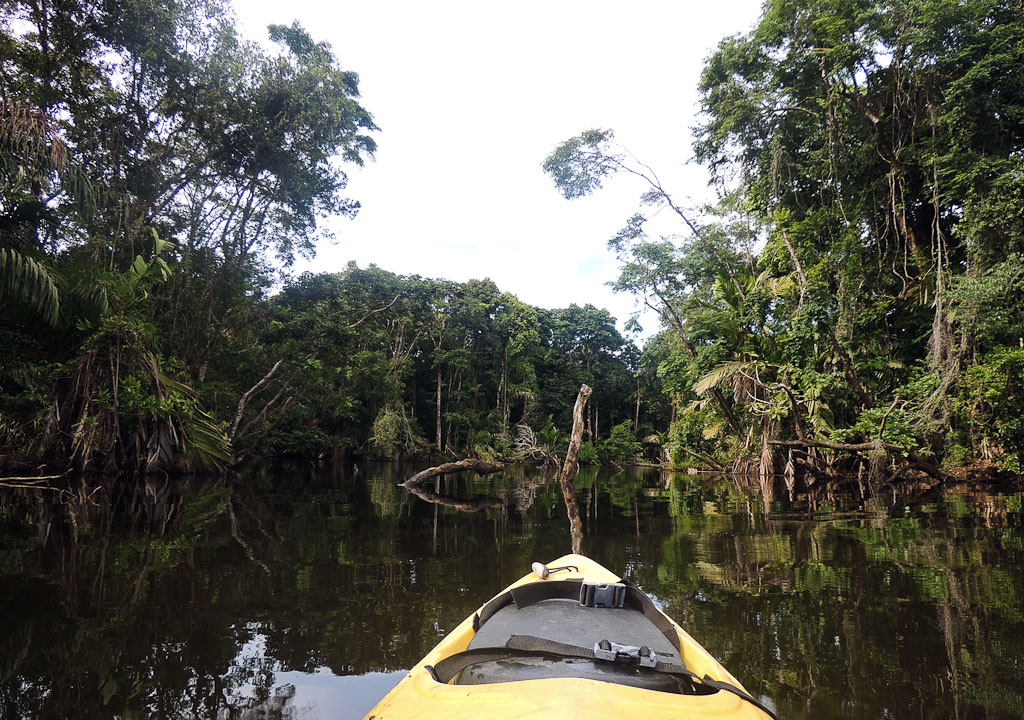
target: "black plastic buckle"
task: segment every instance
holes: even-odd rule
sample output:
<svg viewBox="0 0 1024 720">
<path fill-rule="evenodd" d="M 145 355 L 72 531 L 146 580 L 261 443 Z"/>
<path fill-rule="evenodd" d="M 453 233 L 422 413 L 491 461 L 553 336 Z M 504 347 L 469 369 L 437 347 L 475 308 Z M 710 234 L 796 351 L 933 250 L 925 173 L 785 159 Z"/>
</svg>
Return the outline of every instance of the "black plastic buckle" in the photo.
<svg viewBox="0 0 1024 720">
<path fill-rule="evenodd" d="M 594 654 L 597 659 L 612 662 L 645 667 L 655 667 L 657 663 L 657 656 L 646 646 L 621 645 L 604 639 L 594 645 Z"/>
<path fill-rule="evenodd" d="M 626 591 L 626 586 L 622 583 L 616 583 L 598 584 L 585 582 L 581 584 L 579 602 L 581 606 L 600 608 L 620 608 L 624 606 Z"/>
</svg>

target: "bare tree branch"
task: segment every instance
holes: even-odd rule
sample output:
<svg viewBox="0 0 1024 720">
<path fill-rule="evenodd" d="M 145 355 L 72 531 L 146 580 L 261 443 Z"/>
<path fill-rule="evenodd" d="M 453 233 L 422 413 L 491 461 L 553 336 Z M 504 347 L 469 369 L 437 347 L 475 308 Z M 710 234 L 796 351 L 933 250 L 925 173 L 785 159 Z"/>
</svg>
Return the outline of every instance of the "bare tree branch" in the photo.
<svg viewBox="0 0 1024 720">
<path fill-rule="evenodd" d="M 359 320 L 345 327 L 345 329 L 353 329 L 361 324 L 371 316 L 378 313 L 385 311 L 395 304 L 397 301 L 404 293 L 399 293 L 394 297 L 392 301 L 385 306 L 379 308 L 368 312 Z"/>
<path fill-rule="evenodd" d="M 244 413 L 246 405 L 253 395 L 261 389 L 272 377 L 282 364 L 283 360 L 278 360 L 263 378 L 253 386 L 240 398 L 235 417 L 228 435 L 228 440 L 233 442 L 239 424 Z"/>
</svg>

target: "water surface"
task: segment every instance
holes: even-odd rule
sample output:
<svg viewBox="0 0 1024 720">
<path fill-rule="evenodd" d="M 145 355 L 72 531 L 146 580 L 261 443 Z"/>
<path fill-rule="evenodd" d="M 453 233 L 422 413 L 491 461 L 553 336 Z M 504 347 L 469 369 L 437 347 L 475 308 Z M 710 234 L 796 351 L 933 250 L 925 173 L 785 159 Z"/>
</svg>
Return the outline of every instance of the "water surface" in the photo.
<svg viewBox="0 0 1024 720">
<path fill-rule="evenodd" d="M 571 549 L 568 524 L 557 483 L 539 471 L 517 468 L 489 478 L 450 478 L 440 485 L 441 493 L 474 500 L 473 511 L 425 502 L 396 486 L 415 468 L 364 464 L 334 468 L 262 467 L 229 482 L 151 480 L 130 490 L 77 494 L 12 490 L 0 494 L 0 715 L 4 718 L 359 718 L 437 641 L 500 588 L 527 572 L 532 560 L 549 561 Z M 768 505 L 743 493 L 736 481 L 642 470 L 584 471 L 577 480 L 585 530 L 582 551 L 640 585 L 753 692 L 769 699 L 784 718 L 1024 718 L 1024 538 L 1022 495 L 947 494 L 913 502 L 898 498 Z"/>
</svg>

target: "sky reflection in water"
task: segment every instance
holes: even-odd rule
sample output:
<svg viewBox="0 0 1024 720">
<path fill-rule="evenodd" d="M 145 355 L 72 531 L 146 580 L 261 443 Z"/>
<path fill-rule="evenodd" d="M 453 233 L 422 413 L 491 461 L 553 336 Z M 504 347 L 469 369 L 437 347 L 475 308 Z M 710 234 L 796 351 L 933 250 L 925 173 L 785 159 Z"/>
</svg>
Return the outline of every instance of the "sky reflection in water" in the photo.
<svg viewBox="0 0 1024 720">
<path fill-rule="evenodd" d="M 556 479 L 518 468 L 489 478 L 452 477 L 439 484 L 441 494 L 499 500 L 469 513 L 422 500 L 396 486 L 415 469 L 362 464 L 359 471 L 265 466 L 230 484 L 152 482 L 133 493 L 101 493 L 71 503 L 25 493 L 0 495 L 0 718 L 113 717 L 360 718 L 444 634 L 499 589 L 527 571 L 533 560 L 549 561 L 569 550 L 568 522 Z M 785 718 L 1021 717 L 1020 687 L 1024 687 L 1024 598 L 1022 497 L 950 494 L 915 505 L 889 497 L 863 505 L 852 501 L 766 508 L 740 492 L 735 482 L 641 470 L 607 472 L 584 469 L 577 480 L 585 531 L 582 551 L 640 584 L 754 692 L 771 698 Z"/>
</svg>

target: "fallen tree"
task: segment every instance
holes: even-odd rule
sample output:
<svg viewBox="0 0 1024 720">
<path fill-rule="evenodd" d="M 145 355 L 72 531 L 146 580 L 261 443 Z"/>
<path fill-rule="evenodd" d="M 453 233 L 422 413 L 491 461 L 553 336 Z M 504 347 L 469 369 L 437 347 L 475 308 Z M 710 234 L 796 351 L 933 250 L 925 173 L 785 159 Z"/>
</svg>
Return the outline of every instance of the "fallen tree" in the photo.
<svg viewBox="0 0 1024 720">
<path fill-rule="evenodd" d="M 482 475 L 492 474 L 505 468 L 505 463 L 494 463 L 472 458 L 468 458 L 459 461 L 446 463 L 438 466 L 428 468 L 414 475 L 401 484 L 403 487 L 410 488 L 418 486 L 425 482 L 442 476 L 459 472 L 472 471 Z"/>
</svg>

